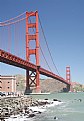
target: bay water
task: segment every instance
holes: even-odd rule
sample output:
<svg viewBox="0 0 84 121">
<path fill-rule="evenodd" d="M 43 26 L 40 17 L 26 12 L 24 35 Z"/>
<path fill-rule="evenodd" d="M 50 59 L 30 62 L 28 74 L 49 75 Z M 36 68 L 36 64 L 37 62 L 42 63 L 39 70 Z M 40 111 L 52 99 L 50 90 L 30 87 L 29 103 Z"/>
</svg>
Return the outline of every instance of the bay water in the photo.
<svg viewBox="0 0 84 121">
<path fill-rule="evenodd" d="M 46 110 L 39 115 L 38 115 L 31 119 L 31 121 L 56 121 L 54 120 L 61 121 L 84 121 L 84 92 L 79 92 L 77 93 L 55 93 L 48 95 L 33 95 L 33 98 L 40 99 L 41 99 L 41 100 L 46 98 L 47 99 L 52 101 L 53 99 L 57 99 L 63 102 L 62 104 L 61 102 L 61 104 L 48 107 L 46 107 Z"/>
<path fill-rule="evenodd" d="M 38 99 L 43 100 L 48 99 L 47 101 L 53 102 L 53 103 L 43 107 L 43 105 L 41 108 L 37 107 L 33 107 L 32 106 L 33 110 L 37 110 L 39 109 L 39 111 L 43 113 L 39 114 L 38 113 L 35 117 L 31 118 L 27 118 L 24 116 L 17 116 L 17 118 L 9 118 L 4 120 L 7 121 L 84 121 L 84 92 L 80 92 L 76 93 L 54 93 L 46 95 L 29 95 L 32 96 L 33 99 L 40 100 Z M 53 101 L 53 99 L 56 99 L 61 101 L 62 102 L 57 101 Z"/>
</svg>

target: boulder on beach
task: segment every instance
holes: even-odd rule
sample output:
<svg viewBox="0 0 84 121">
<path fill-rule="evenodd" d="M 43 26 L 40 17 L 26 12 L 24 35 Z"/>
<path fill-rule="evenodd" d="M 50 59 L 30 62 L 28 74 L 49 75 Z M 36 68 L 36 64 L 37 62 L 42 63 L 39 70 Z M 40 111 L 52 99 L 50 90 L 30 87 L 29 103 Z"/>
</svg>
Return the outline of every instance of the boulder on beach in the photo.
<svg viewBox="0 0 84 121">
<path fill-rule="evenodd" d="M 46 97 L 44 100 L 48 100 Z"/>
<path fill-rule="evenodd" d="M 57 99 L 53 99 L 53 101 L 56 101 L 61 102 L 61 101 Z"/>
<path fill-rule="evenodd" d="M 59 119 L 55 116 L 54 119 L 57 120 Z"/>
<path fill-rule="evenodd" d="M 57 99 L 53 99 L 53 101 L 59 101 Z"/>
<path fill-rule="evenodd" d="M 35 116 L 34 112 L 33 114 L 32 112 L 30 115 L 29 113 L 29 118 L 31 118 Z"/>
</svg>

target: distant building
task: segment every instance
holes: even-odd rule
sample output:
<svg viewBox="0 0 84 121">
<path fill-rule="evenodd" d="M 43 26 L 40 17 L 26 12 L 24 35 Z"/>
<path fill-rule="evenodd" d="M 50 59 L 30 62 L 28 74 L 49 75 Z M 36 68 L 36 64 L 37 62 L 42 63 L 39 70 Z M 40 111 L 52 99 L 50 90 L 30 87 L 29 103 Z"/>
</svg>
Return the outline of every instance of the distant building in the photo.
<svg viewBox="0 0 84 121">
<path fill-rule="evenodd" d="M 15 76 L 1 76 L 0 74 L 0 91 L 3 92 L 16 92 L 16 80 Z"/>
<path fill-rule="evenodd" d="M 82 85 L 82 88 L 84 88 L 84 85 Z"/>
<path fill-rule="evenodd" d="M 77 82 L 71 82 L 71 84 L 73 88 L 78 85 L 80 84 Z"/>
</svg>

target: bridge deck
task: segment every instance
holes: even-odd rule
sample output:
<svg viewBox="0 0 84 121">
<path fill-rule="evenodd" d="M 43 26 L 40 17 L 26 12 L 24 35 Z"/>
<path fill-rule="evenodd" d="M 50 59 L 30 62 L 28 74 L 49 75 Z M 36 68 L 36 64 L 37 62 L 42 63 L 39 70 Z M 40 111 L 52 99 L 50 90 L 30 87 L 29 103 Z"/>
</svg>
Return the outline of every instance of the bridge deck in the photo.
<svg viewBox="0 0 84 121">
<path fill-rule="evenodd" d="M 11 65 L 22 68 L 28 70 L 32 71 L 36 71 L 37 67 L 37 66 L 31 63 L 26 61 L 27 60 L 24 60 L 16 56 L 4 51 L 0 49 L 0 62 L 1 62 Z M 47 70 L 43 68 L 39 67 L 39 70 L 40 74 L 53 78 L 58 80 L 66 84 L 70 85 L 70 82 L 68 82 L 63 78 Z"/>
</svg>

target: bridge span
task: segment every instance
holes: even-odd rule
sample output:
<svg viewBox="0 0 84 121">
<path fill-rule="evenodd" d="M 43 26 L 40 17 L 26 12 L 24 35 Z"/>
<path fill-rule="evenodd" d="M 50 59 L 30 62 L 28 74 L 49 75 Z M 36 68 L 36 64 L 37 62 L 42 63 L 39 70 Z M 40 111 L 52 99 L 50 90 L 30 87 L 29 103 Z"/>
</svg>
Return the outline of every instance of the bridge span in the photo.
<svg viewBox="0 0 84 121">
<path fill-rule="evenodd" d="M 37 68 L 38 68 L 40 74 L 47 76 L 60 81 L 63 83 L 67 84 L 68 87 L 71 85 L 70 82 L 68 82 L 63 78 L 45 69 L 40 67 L 38 67 L 35 65 L 27 61 L 20 58 L 5 51 L 0 49 L 0 62 L 1 62 L 11 65 L 22 68 L 23 69 L 29 70 L 35 72 L 36 72 Z"/>
</svg>

